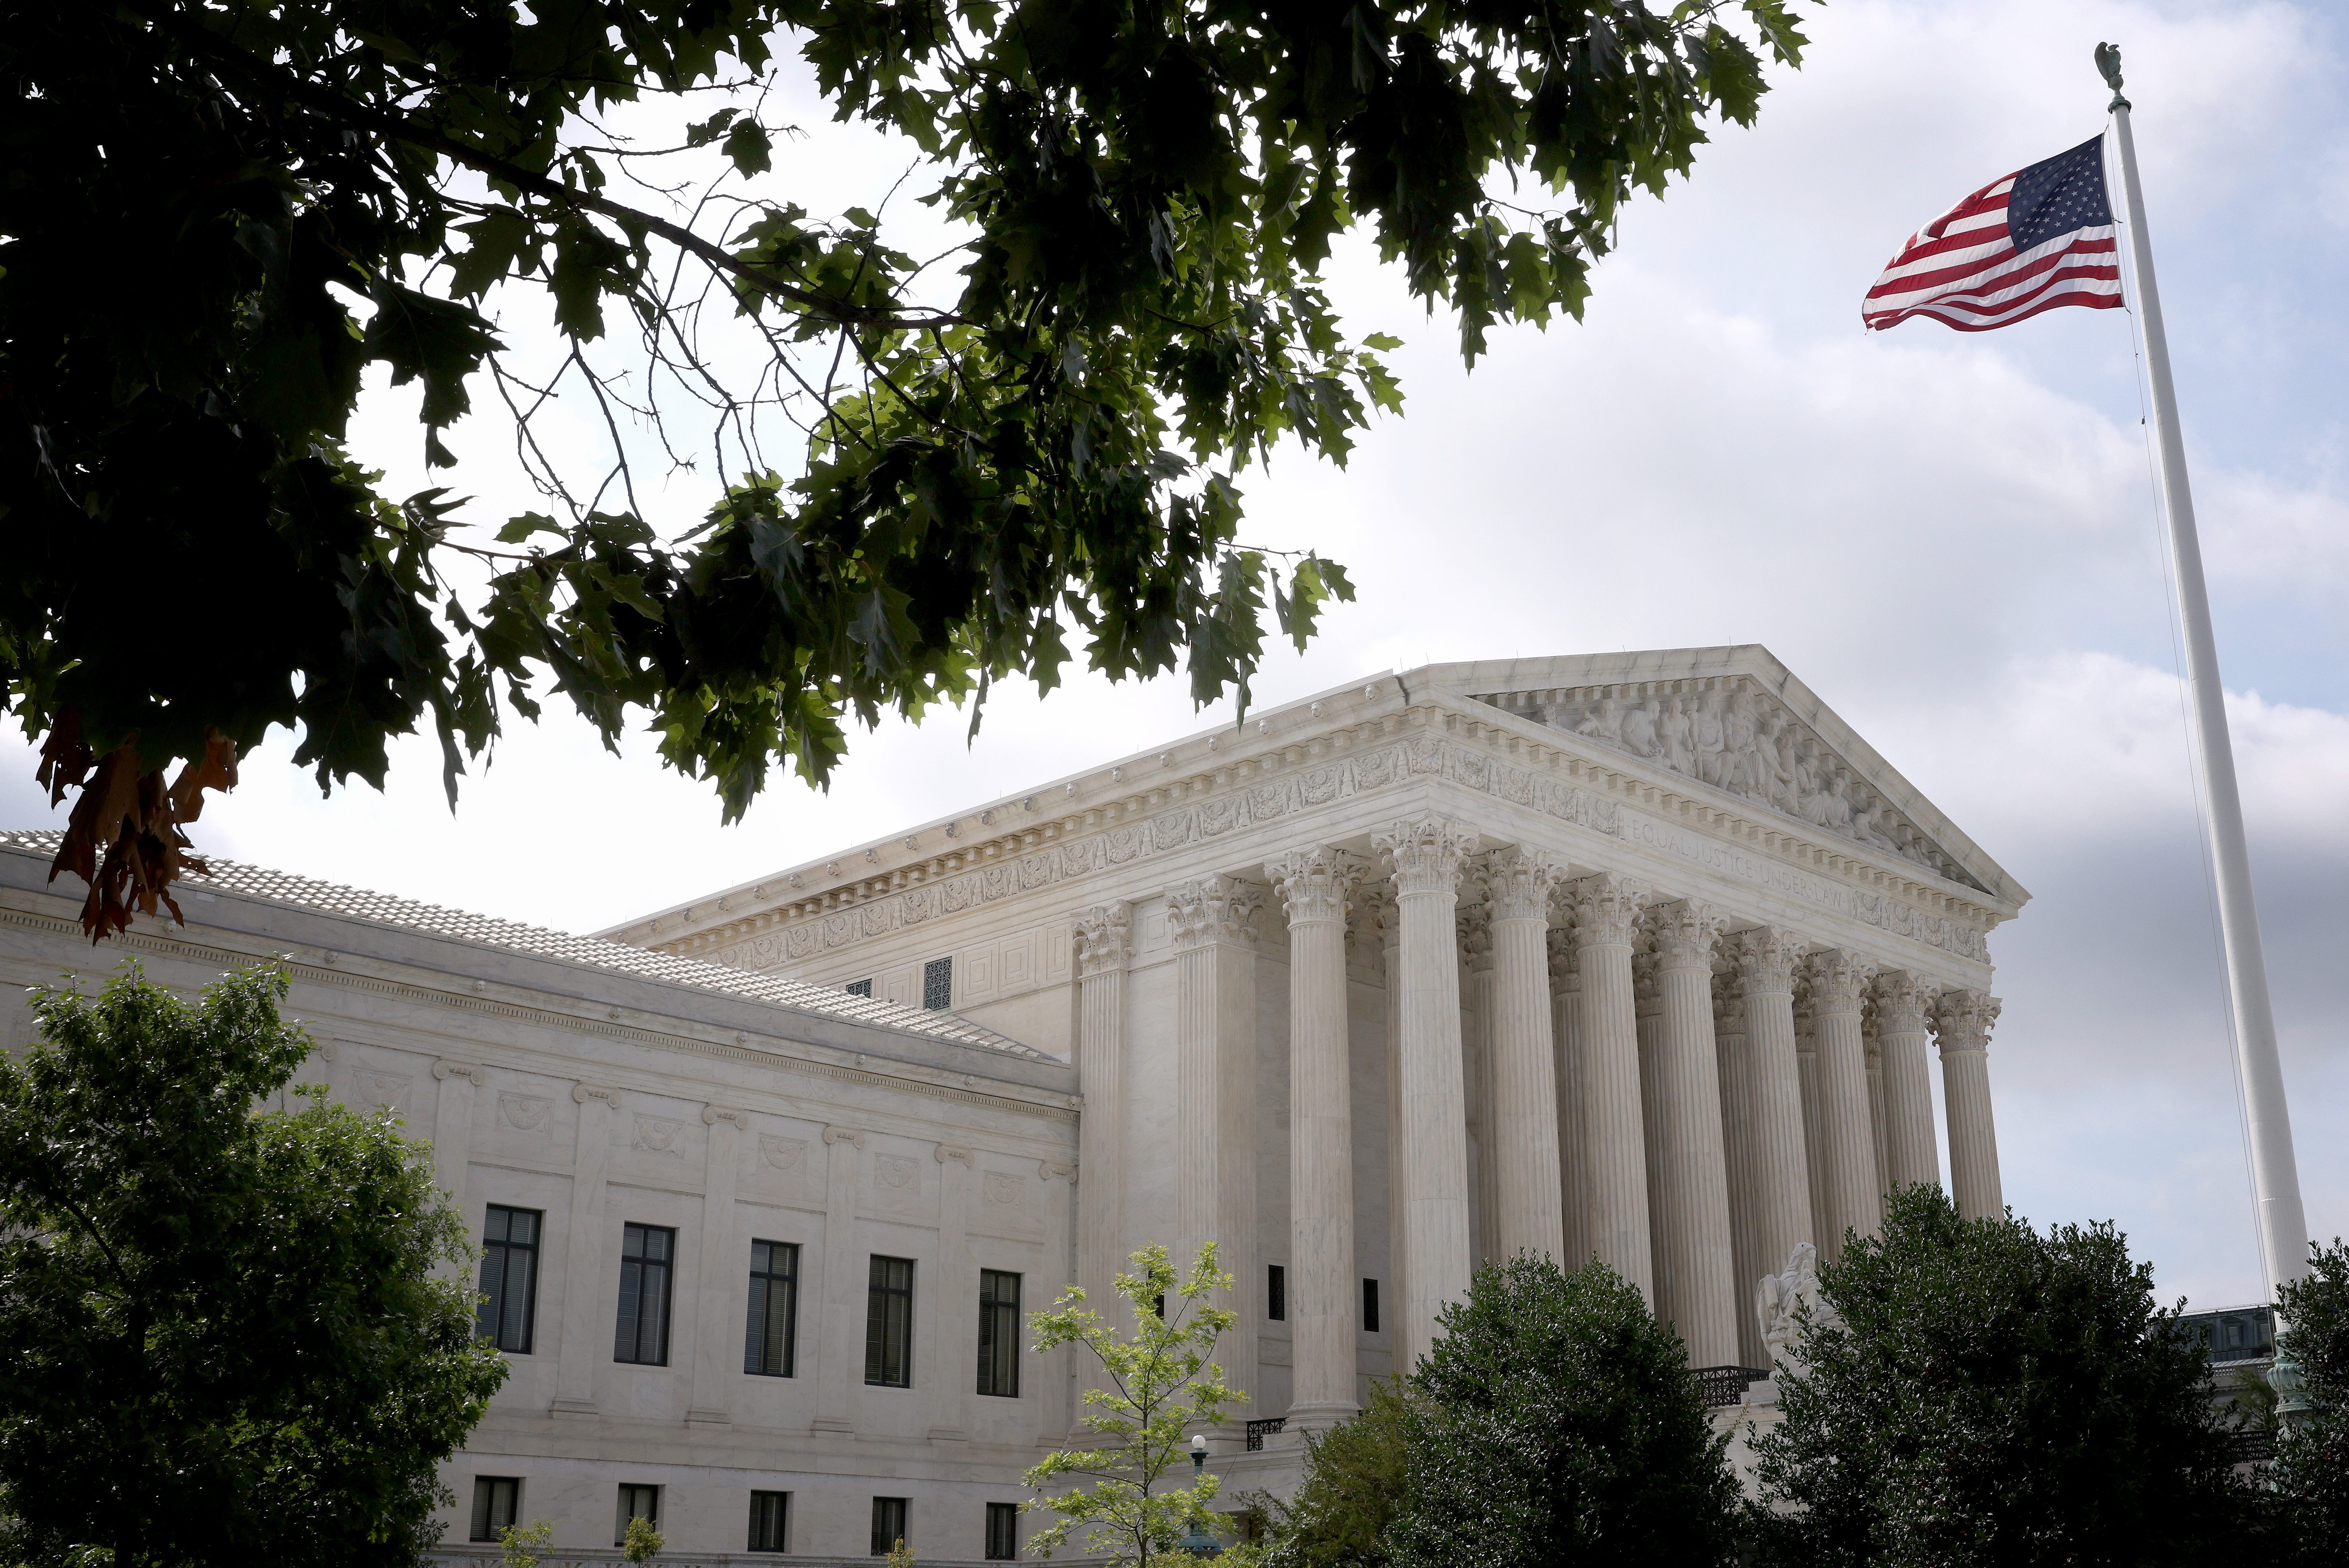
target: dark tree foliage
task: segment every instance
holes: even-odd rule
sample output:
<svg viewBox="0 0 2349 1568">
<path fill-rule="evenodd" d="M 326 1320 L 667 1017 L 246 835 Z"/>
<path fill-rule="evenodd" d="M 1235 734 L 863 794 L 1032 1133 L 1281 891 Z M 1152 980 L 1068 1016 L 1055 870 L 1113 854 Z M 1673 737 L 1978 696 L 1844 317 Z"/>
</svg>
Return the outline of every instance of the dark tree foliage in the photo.
<svg viewBox="0 0 2349 1568">
<path fill-rule="evenodd" d="M 1305 1475 L 1293 1499 L 1285 1502 L 1264 1494 L 1252 1499 L 1272 1526 L 1272 1542 L 1264 1568 L 1384 1568 L 1389 1562 L 1387 1532 L 1403 1499 L 1406 1470 L 1405 1413 L 1416 1395 L 1408 1379 L 1389 1379 L 1371 1384 L 1367 1403 L 1356 1417 L 1325 1432 L 1306 1434 Z"/>
<path fill-rule="evenodd" d="M 1785 1420 L 1757 1439 L 1764 1560 L 1822 1568 L 1865 1564 L 1922 1568 L 2197 1564 L 2254 1560 L 2263 1515 L 2251 1484 L 2233 1469 L 2242 1434 L 2215 1401 L 2205 1352 L 2154 1299 L 2151 1265 L 2131 1263 L 2125 1238 L 2108 1223 L 2054 1226 L 2043 1235 L 2013 1216 L 1964 1221 L 1940 1190 L 1920 1184 L 1890 1198 L 1880 1236 L 1850 1239 L 1839 1261 L 1821 1270 L 1821 1293 L 1843 1322 L 1814 1325 L 1804 1343 L 1805 1368 L 1779 1375 Z"/>
<path fill-rule="evenodd" d="M 1525 1568 L 1557 1563 L 1647 1568 L 1713 1568 L 1733 1560 L 1739 1492 L 1676 1334 L 1656 1322 L 1638 1290 L 1596 1262 L 1568 1274 L 1548 1261 L 1523 1256 L 1479 1270 L 1465 1299 L 1444 1309 L 1439 1339 L 1412 1377 L 1419 1397 L 1403 1406 L 1404 1497 L 1387 1532 L 1388 1560 L 1400 1568 Z"/>
<path fill-rule="evenodd" d="M 95 999 L 60 988 L 35 1000 L 44 1041 L 17 1062 L 0 1057 L 0 1562 L 168 1568 L 184 1564 L 408 1565 L 438 1537 L 436 1466 L 458 1448 L 506 1375 L 502 1358 L 475 1340 L 471 1291 L 434 1269 L 470 1252 L 420 1146 L 402 1140 L 388 1114 L 367 1118 L 311 1095 L 296 1109 L 256 1114 L 254 1105 L 285 1087 L 310 1049 L 303 1030 L 280 1020 L 283 975 L 257 970 L 229 975 L 189 1004 L 125 967 Z"/>
<path fill-rule="evenodd" d="M 1282 437 L 1340 461 L 1372 408 L 1400 407 L 1377 337 L 1350 342 L 1316 279 L 1337 235 L 1363 223 L 1420 297 L 1454 308 L 1472 361 L 1493 324 L 1577 313 L 1623 202 L 1687 171 L 1711 117 L 1753 120 L 1768 57 L 1792 65 L 1803 46 L 1785 0 L 1685 0 L 1663 15 L 1635 0 L 0 0 L 0 653 L 8 707 L 45 746 L 44 781 L 78 800 L 60 866 L 88 877 L 94 934 L 167 902 L 196 806 L 275 725 L 322 785 L 384 777 L 388 739 L 428 726 L 441 738 L 446 785 L 551 687 L 614 740 L 632 712 L 647 715 L 667 763 L 716 784 L 730 820 L 780 761 L 821 782 L 843 750 L 845 723 L 970 699 L 1015 672 L 1050 687 L 1077 639 L 1092 666 L 1120 678 L 1186 665 L 1200 702 L 1246 686 L 1262 653 L 1265 609 L 1300 646 L 1346 576 L 1319 557 L 1244 547 L 1236 475 Z M 919 261 L 893 241 L 884 198 L 820 219 L 794 201 L 791 145 L 760 112 L 781 60 L 796 54 L 836 114 L 906 138 L 959 244 Z M 394 498 L 343 447 L 363 376 L 419 388 L 427 462 L 452 465 L 441 434 L 492 390 L 518 418 L 517 450 L 548 507 L 470 532 L 449 490 Z M 724 490 L 694 530 L 639 507 L 631 447 Z M 583 402 L 611 436 L 601 453 L 536 434 L 555 398 Z M 516 358 L 503 310 L 553 320 L 553 359 Z"/>
<path fill-rule="evenodd" d="M 2313 1568 L 2349 1568 L 2349 1248 L 2337 1237 L 2330 1247 L 2312 1245 L 2310 1275 L 2279 1288 L 2279 1310 L 2286 1326 L 2279 1340 L 2279 1351 L 2299 1365 L 2307 1408 L 2290 1429 L 2279 1434 L 2269 1477 L 2282 1505 L 2282 1536 L 2289 1547 L 2282 1560 Z"/>
</svg>

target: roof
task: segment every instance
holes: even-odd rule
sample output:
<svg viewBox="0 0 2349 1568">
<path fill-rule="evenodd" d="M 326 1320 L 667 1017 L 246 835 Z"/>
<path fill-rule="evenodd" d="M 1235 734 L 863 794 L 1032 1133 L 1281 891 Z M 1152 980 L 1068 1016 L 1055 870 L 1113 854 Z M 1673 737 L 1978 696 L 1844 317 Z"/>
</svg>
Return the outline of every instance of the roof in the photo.
<svg viewBox="0 0 2349 1568">
<path fill-rule="evenodd" d="M 1049 1062 L 1058 1059 L 956 1015 L 868 999 L 843 991 L 561 931 L 492 917 L 207 855 L 209 873 L 181 885 L 310 910 L 382 926 L 762 1001 L 776 1006 Z M 61 831 L 0 830 L 0 848 L 52 859 L 63 840 Z"/>
</svg>

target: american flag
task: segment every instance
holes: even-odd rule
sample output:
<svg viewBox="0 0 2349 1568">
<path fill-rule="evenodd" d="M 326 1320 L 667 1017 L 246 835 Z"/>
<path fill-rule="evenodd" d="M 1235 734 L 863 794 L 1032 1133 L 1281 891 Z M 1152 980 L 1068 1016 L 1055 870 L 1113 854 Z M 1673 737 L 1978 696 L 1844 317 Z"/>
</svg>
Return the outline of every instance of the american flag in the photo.
<svg viewBox="0 0 2349 1568">
<path fill-rule="evenodd" d="M 1886 329 L 1915 315 L 1930 316 L 1961 331 L 1988 331 L 2064 304 L 2107 309 L 2123 305 L 2116 232 L 2105 176 L 2102 137 L 1992 182 L 1925 225 L 1906 242 L 1863 299 L 1863 319 L 1868 330 Z"/>
</svg>

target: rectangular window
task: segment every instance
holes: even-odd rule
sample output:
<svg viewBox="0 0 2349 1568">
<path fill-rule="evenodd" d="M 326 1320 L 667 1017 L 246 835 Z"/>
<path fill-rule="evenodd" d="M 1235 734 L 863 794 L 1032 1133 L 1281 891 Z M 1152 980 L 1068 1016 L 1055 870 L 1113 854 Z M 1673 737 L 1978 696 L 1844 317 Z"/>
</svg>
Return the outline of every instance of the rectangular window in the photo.
<svg viewBox="0 0 2349 1568">
<path fill-rule="evenodd" d="M 624 1227 L 615 1358 L 616 1362 L 667 1366 L 668 1351 L 668 1323 L 675 1231 L 627 1222 Z"/>
<path fill-rule="evenodd" d="M 952 958 L 945 957 L 927 962 L 925 966 L 923 984 L 923 1006 L 929 1010 L 946 1010 L 952 1006 Z"/>
<path fill-rule="evenodd" d="M 979 1395 L 1018 1398 L 1022 1277 L 1017 1273 L 981 1269 L 977 1391 Z"/>
<path fill-rule="evenodd" d="M 800 1250 L 798 1244 L 753 1240 L 751 1246 L 746 1330 L 745 1369 L 747 1374 L 788 1377 L 794 1375 L 797 1283 Z"/>
<path fill-rule="evenodd" d="M 870 1259 L 865 1383 L 872 1386 L 910 1387 L 910 1356 L 913 1318 L 913 1261 L 873 1254 Z"/>
<path fill-rule="evenodd" d="M 1379 1281 L 1366 1277 L 1362 1282 L 1362 1326 L 1365 1332 L 1377 1333 L 1381 1331 L 1379 1292 Z"/>
<path fill-rule="evenodd" d="M 871 998 L 874 993 L 874 980 L 870 976 L 849 984 L 843 989 L 847 995 Z"/>
<path fill-rule="evenodd" d="M 504 1531 L 514 1526 L 518 1518 L 519 1478 L 476 1477 L 469 1540 L 492 1543 L 501 1540 Z"/>
<path fill-rule="evenodd" d="M 753 1491 L 750 1495 L 748 1550 L 756 1553 L 783 1553 L 787 1551 L 787 1532 L 790 1494 L 786 1492 Z"/>
<path fill-rule="evenodd" d="M 479 1284 L 481 1300 L 477 1309 L 477 1333 L 501 1351 L 528 1355 L 532 1347 L 538 1250 L 542 1216 L 539 1212 L 491 1204 L 487 1210 Z"/>
<path fill-rule="evenodd" d="M 660 1486 L 633 1483 L 621 1483 L 617 1490 L 617 1510 L 616 1522 L 616 1546 L 625 1546 L 628 1521 L 640 1518 L 657 1530 L 659 1521 Z"/>
<path fill-rule="evenodd" d="M 1282 1265 L 1269 1264 L 1267 1273 L 1267 1317 L 1273 1321 L 1286 1321 L 1285 1270 Z"/>
<path fill-rule="evenodd" d="M 1018 1519 L 1019 1504 L 1006 1502 L 987 1503 L 985 1559 L 988 1561 L 1012 1561 L 1018 1558 Z"/>
<path fill-rule="evenodd" d="M 886 1556 L 906 1539 L 907 1500 L 901 1497 L 876 1497 L 872 1501 L 872 1526 L 870 1555 Z"/>
</svg>

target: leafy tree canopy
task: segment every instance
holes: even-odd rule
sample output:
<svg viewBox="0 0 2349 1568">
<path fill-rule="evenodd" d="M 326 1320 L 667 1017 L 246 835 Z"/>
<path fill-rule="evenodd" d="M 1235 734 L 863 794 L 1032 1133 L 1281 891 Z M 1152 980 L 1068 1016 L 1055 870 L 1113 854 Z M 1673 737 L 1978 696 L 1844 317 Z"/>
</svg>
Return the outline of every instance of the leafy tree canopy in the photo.
<svg viewBox="0 0 2349 1568">
<path fill-rule="evenodd" d="M 1237 475 L 1284 436 L 1340 462 L 1371 409 L 1400 406 L 1381 337 L 1350 340 L 1316 279 L 1335 239 L 1360 223 L 1422 299 L 1454 308 L 1472 362 L 1494 324 L 1577 313 L 1623 202 L 1688 170 L 1711 117 L 1753 120 L 1767 59 L 1798 61 L 1790 0 L 100 0 L 0 11 L 0 515 L 12 545 L 0 613 L 7 707 L 44 745 L 44 782 L 77 801 L 61 865 L 92 881 L 86 923 L 97 934 L 167 899 L 204 791 L 233 782 L 235 757 L 283 725 L 322 786 L 385 776 L 388 739 L 429 726 L 441 739 L 446 783 L 553 689 L 614 741 L 632 710 L 648 715 L 667 763 L 710 781 L 737 816 L 779 761 L 820 782 L 843 753 L 846 723 L 971 699 L 1014 672 L 1052 686 L 1077 638 L 1091 666 L 1120 678 L 1186 665 L 1198 701 L 1246 686 L 1263 649 L 1265 609 L 1299 645 L 1348 579 L 1333 562 L 1244 547 Z M 486 392 L 510 407 L 544 507 L 470 532 L 450 490 L 394 497 L 344 447 L 364 376 L 419 388 L 426 462 L 454 464 L 442 435 Z M 885 217 L 889 191 L 823 217 L 799 201 L 809 173 L 762 105 L 792 55 L 836 115 L 902 137 L 926 165 L 949 249 L 917 258 Z M 647 514 L 635 471 L 647 453 L 720 492 L 695 529 Z M 539 434 L 556 398 L 592 409 L 606 448 Z M 550 355 L 514 347 L 543 316 Z"/>
<path fill-rule="evenodd" d="M 1821 1568 L 1889 1563 L 1927 1568 L 2051 1564 L 2121 1568 L 2253 1560 L 2261 1517 L 2251 1485 L 2233 1470 L 2241 1438 L 2234 1418 L 2214 1403 L 2206 1354 L 2154 1300 L 2151 1265 L 2132 1263 L 2125 1239 L 2110 1223 L 2054 1227 L 2043 1234 L 2012 1215 L 1965 1222 L 1940 1189 L 1916 1185 L 1890 1198 L 1881 1235 L 1849 1240 L 1838 1262 L 1821 1270 L 1821 1295 L 1840 1317 L 1808 1328 L 1801 1367 L 1780 1370 L 1784 1423 L 1756 1439 L 1766 1560 Z"/>
<path fill-rule="evenodd" d="M 1443 1312 L 1439 1337 L 1411 1377 L 1418 1397 L 1402 1404 L 1404 1494 L 1387 1533 L 1387 1559 L 1398 1568 L 1528 1568 L 1557 1563 L 1648 1568 L 1715 1568 L 1734 1559 L 1738 1490 L 1675 1332 L 1654 1319 L 1639 1290 L 1595 1261 L 1568 1274 L 1546 1259 L 1523 1256 L 1478 1270 L 1467 1296 Z"/>
<path fill-rule="evenodd" d="M 420 1146 L 401 1139 L 388 1115 L 366 1117 L 311 1096 L 295 1109 L 255 1114 L 254 1105 L 285 1087 L 310 1049 L 303 1031 L 280 1020 L 283 975 L 256 970 L 227 976 L 191 1004 L 126 968 L 94 999 L 67 989 L 42 992 L 35 1005 L 44 1039 L 18 1062 L 0 1057 L 0 1559 L 11 1563 L 109 1562 L 116 1568 L 208 1564 L 408 1565 L 438 1537 L 436 1466 L 460 1445 L 506 1375 L 503 1359 L 474 1339 L 472 1295 L 435 1268 L 469 1252 Z"/>
<path fill-rule="evenodd" d="M 1372 1382 L 1365 1406 L 1356 1417 L 1321 1433 L 1307 1433 L 1305 1473 L 1293 1499 L 1286 1502 L 1265 1494 L 1254 1500 L 1272 1522 L 1272 1540 L 1264 1568 L 1384 1568 L 1389 1561 L 1386 1534 L 1402 1501 L 1406 1473 L 1405 1411 L 1416 1395 L 1407 1377 Z"/>
<path fill-rule="evenodd" d="M 2279 1287 L 2279 1309 L 2287 1326 L 2280 1337 L 2279 1351 L 2298 1365 L 2306 1408 L 2278 1438 L 2271 1474 L 2284 1511 L 2286 1549 L 2279 1560 L 2316 1568 L 2349 1568 L 2349 1248 L 2337 1237 L 2329 1247 L 2312 1246 L 2309 1275 Z"/>
</svg>

